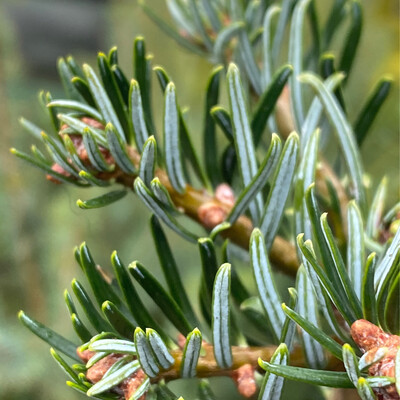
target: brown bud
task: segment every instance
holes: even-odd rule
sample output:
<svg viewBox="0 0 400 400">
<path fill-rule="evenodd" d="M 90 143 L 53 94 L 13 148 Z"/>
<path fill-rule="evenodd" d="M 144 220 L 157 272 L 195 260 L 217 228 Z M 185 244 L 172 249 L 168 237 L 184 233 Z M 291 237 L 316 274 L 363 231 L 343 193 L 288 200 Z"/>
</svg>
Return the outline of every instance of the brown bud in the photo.
<svg viewBox="0 0 400 400">
<path fill-rule="evenodd" d="M 122 382 L 120 386 L 124 393 L 125 399 L 131 399 L 131 398 L 135 393 L 140 386 L 145 380 L 147 376 L 143 371 L 142 369 L 139 369 Z M 143 394 L 138 400 L 145 400 L 147 394 Z"/>
<path fill-rule="evenodd" d="M 372 359 L 378 350 L 383 347 L 387 347 L 387 353 L 380 361 L 372 365 L 369 369 L 369 375 L 374 376 L 382 376 L 395 377 L 395 360 L 400 344 L 400 336 L 389 334 L 383 331 L 382 329 L 368 321 L 364 320 L 356 320 L 351 327 L 351 334 L 355 342 L 363 352 L 368 352 L 368 358 Z M 399 400 L 400 396 L 397 392 L 394 384 L 385 387 L 373 389 L 380 400 Z"/>
<path fill-rule="evenodd" d="M 69 173 L 66 171 L 59 165 L 55 163 L 55 164 L 52 165 L 51 169 L 55 172 L 67 177 L 70 177 L 70 173 Z M 47 174 L 46 177 L 46 179 L 52 182 L 57 184 L 61 184 L 62 182 L 55 177 L 49 174 Z"/>
<path fill-rule="evenodd" d="M 221 202 L 226 204 L 229 206 L 233 207 L 235 203 L 235 197 L 234 193 L 232 189 L 228 184 L 224 183 L 217 186 L 215 192 L 215 198 Z"/>
<path fill-rule="evenodd" d="M 87 370 L 86 377 L 90 382 L 95 383 L 101 380 L 104 375 L 113 364 L 119 360 L 122 356 L 121 354 L 110 354 L 100 360 Z"/>
<path fill-rule="evenodd" d="M 198 218 L 202 225 L 209 229 L 213 228 L 224 221 L 227 215 L 227 212 L 221 205 L 211 201 L 206 203 L 205 203 L 198 208 Z"/>
<path fill-rule="evenodd" d="M 139 369 L 123 381 L 117 386 L 113 387 L 112 391 L 126 398 L 124 399 L 130 399 L 147 377 L 143 370 Z M 117 361 L 123 357 L 123 355 L 114 353 L 108 355 L 94 364 L 94 365 L 87 370 L 86 377 L 90 382 L 94 384 L 100 381 L 104 375 Z M 76 352 L 83 362 L 87 363 L 91 357 L 92 357 L 97 353 L 87 350 L 81 351 L 79 347 Z M 145 400 L 147 394 L 145 394 L 138 399 L 141 400 Z"/>
<path fill-rule="evenodd" d="M 104 130 L 105 128 L 103 124 L 96 120 L 92 118 L 88 117 L 83 117 L 82 116 L 81 121 L 90 126 L 97 129 Z"/>
<path fill-rule="evenodd" d="M 232 377 L 234 381 L 237 386 L 239 393 L 244 397 L 249 398 L 254 395 L 257 390 L 257 386 L 254 375 L 254 368 L 249 364 L 245 364 L 233 372 Z"/>
<path fill-rule="evenodd" d="M 351 333 L 352 337 L 355 342 L 364 352 L 369 350 L 375 347 L 380 347 L 385 346 L 385 344 L 391 335 L 387 334 L 382 329 L 370 322 L 363 319 L 361 319 L 354 322 L 351 327 Z"/>
<path fill-rule="evenodd" d="M 85 364 L 89 361 L 89 359 L 93 357 L 96 353 L 87 349 L 82 351 L 81 351 L 79 347 L 77 349 L 77 354 Z"/>
<path fill-rule="evenodd" d="M 72 142 L 77 152 L 79 158 L 85 163 L 88 161 L 88 157 L 87 152 L 84 146 L 83 139 L 82 135 L 76 134 L 71 134 L 69 135 L 68 135 Z"/>
</svg>

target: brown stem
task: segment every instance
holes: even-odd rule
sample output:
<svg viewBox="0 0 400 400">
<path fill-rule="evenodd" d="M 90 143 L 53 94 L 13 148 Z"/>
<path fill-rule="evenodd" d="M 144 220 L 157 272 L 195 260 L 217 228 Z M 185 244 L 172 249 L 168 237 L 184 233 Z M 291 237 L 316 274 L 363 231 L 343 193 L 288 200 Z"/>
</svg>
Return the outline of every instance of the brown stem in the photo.
<svg viewBox="0 0 400 400">
<path fill-rule="evenodd" d="M 223 211 L 226 216 L 229 212 L 231 207 L 212 196 L 204 190 L 197 190 L 187 184 L 184 194 L 182 194 L 176 191 L 172 186 L 166 173 L 162 169 L 157 169 L 155 174 L 168 191 L 176 207 L 181 210 L 185 215 L 198 222 L 207 228 L 211 228 L 214 226 L 206 226 L 199 213 L 202 206 L 211 204 Z M 271 262 L 278 268 L 287 274 L 295 276 L 298 268 L 298 262 L 295 247 L 289 242 L 277 235 L 271 247 L 270 256 Z M 250 236 L 253 229 L 253 226 L 249 218 L 241 216 L 231 228 L 223 232 L 223 235 L 242 248 L 248 249 Z M 102 173 L 101 178 L 106 179 L 114 178 L 120 183 L 129 188 L 132 188 L 135 176 L 125 174 L 120 169 L 110 174 Z M 135 149 L 129 147 L 129 155 L 137 167 L 140 161 L 140 156 Z"/>
<path fill-rule="evenodd" d="M 213 347 L 209 344 L 203 344 L 203 349 L 205 349 L 205 355 L 200 357 L 196 369 L 196 376 L 202 378 L 218 376 L 232 376 L 236 370 L 246 364 L 250 365 L 255 369 L 260 369 L 258 362 L 259 358 L 269 361 L 276 349 L 276 346 L 256 347 L 248 347 L 232 346 L 233 365 L 228 369 L 221 369 L 217 364 L 213 354 Z M 160 373 L 152 382 L 157 382 L 164 379 L 168 381 L 180 378 L 180 373 L 182 358 L 182 350 L 170 351 L 175 360 L 174 365 L 169 369 Z M 292 366 L 305 367 L 304 357 L 300 347 L 296 347 L 292 352 L 290 356 L 290 363 Z M 330 358 L 329 361 L 328 369 L 340 369 L 341 363 L 334 358 Z"/>
<path fill-rule="evenodd" d="M 246 364 L 249 364 L 256 368 L 258 367 L 258 358 L 262 358 L 264 360 L 269 360 L 276 349 L 276 346 L 262 347 L 244 347 L 232 346 L 233 366 L 228 369 L 219 368 L 213 354 L 213 348 L 210 344 L 202 347 L 206 350 L 205 356 L 200 357 L 197 366 L 196 371 L 198 377 L 225 376 L 231 376 L 235 370 Z M 159 374 L 156 379 L 159 380 L 164 379 L 167 381 L 179 378 L 182 359 L 182 350 L 177 350 L 171 353 L 176 361 L 170 369 Z"/>
</svg>

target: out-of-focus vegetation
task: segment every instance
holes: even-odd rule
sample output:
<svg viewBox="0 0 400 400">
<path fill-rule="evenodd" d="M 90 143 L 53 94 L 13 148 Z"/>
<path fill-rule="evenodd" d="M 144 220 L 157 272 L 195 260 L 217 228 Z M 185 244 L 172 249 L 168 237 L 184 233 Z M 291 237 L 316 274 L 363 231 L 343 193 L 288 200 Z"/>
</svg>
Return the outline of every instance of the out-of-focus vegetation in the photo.
<svg viewBox="0 0 400 400">
<path fill-rule="evenodd" d="M 127 75 L 131 69 L 132 40 L 138 34 L 145 35 L 148 48 L 155 56 L 154 64 L 162 64 L 171 75 L 179 89 L 180 103 L 190 106 L 188 121 L 192 127 L 200 126 L 203 101 L 203 90 L 211 67 L 206 61 L 182 50 L 151 23 L 141 11 L 134 1 L 3 0 L 0 10 L 0 114 L 2 143 L 0 147 L 0 253 L 0 398 L 13 400 L 22 398 L 47 399 L 72 399 L 81 397 L 61 385 L 47 385 L 51 381 L 62 382 L 63 376 L 51 359 L 47 346 L 21 327 L 15 313 L 22 308 L 56 330 L 73 337 L 62 296 L 63 290 L 68 287 L 72 278 L 82 276 L 72 256 L 72 248 L 86 239 L 99 264 L 108 270 L 110 253 L 116 248 L 123 259 L 130 260 L 138 259 L 156 271 L 158 266 L 149 240 L 148 213 L 132 194 L 116 205 L 99 210 L 81 211 L 75 204 L 75 199 L 93 197 L 96 193 L 52 184 L 45 180 L 43 174 L 27 166 L 7 153 L 10 147 L 27 148 L 32 140 L 17 123 L 21 115 L 43 127 L 49 126 L 35 97 L 40 89 L 50 90 L 55 98 L 59 96 L 62 89 L 56 77 L 56 58 L 73 52 L 80 62 L 87 61 L 93 64 L 98 50 L 106 51 L 113 45 L 118 45 L 121 62 Z M 399 28 L 397 0 L 369 1 L 365 2 L 365 22 L 360 51 L 355 64 L 353 77 L 346 89 L 350 95 L 349 104 L 349 115 L 357 112 L 372 85 L 385 73 L 391 74 L 396 81 L 389 100 L 385 105 L 363 147 L 363 158 L 374 187 L 384 174 L 389 177 L 391 204 L 399 195 Z M 184 274 L 187 286 L 197 287 L 196 272 L 198 266 L 196 250 L 172 234 L 171 241 L 180 266 L 185 266 Z M 162 9 L 164 0 L 154 0 Z M 317 6 L 326 1 L 318 0 Z"/>
</svg>

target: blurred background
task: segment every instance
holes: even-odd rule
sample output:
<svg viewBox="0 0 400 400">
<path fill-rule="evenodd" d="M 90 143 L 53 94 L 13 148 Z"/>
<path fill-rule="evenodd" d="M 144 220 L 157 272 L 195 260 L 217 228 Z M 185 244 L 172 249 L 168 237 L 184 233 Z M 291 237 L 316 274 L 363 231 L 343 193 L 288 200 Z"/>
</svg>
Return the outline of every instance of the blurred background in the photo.
<svg viewBox="0 0 400 400">
<path fill-rule="evenodd" d="M 8 148 L 13 147 L 27 151 L 33 139 L 19 126 L 18 119 L 22 115 L 46 130 L 49 124 L 37 100 L 39 89 L 49 90 L 55 99 L 62 97 L 62 88 L 57 77 L 56 62 L 58 57 L 73 54 L 78 61 L 96 65 L 96 53 L 118 45 L 120 61 L 127 76 L 131 76 L 132 43 L 135 35 L 144 34 L 148 50 L 154 54 L 154 65 L 161 64 L 171 75 L 177 86 L 180 104 L 189 106 L 188 122 L 194 134 L 202 125 L 203 92 L 211 67 L 208 62 L 181 49 L 149 20 L 133 0 L 1 0 L 0 5 L 0 117 L 1 125 L 0 172 L 0 398 L 12 400 L 23 399 L 76 399 L 84 397 L 63 385 L 65 377 L 52 360 L 47 346 L 20 325 L 15 314 L 21 309 L 70 339 L 74 338 L 62 294 L 75 276 L 83 282 L 83 276 L 74 261 L 72 249 L 83 241 L 87 242 L 97 263 L 109 271 L 109 256 L 115 248 L 126 263 L 137 259 L 157 273 L 159 267 L 152 247 L 148 225 L 149 213 L 132 194 L 116 204 L 100 210 L 82 211 L 75 204 L 77 198 L 88 199 L 96 196 L 96 189 L 83 190 L 47 182 L 43 174 L 10 155 Z M 366 170 L 374 188 L 384 174 L 389 178 L 391 204 L 399 197 L 399 6 L 398 0 L 365 1 L 365 20 L 363 36 L 352 78 L 346 90 L 350 115 L 356 115 L 374 83 L 384 74 L 389 73 L 395 81 L 391 94 L 363 147 L 362 152 Z M 197 292 L 199 261 L 196 246 L 189 246 L 174 234 L 167 232 L 190 293 Z M 235 390 L 230 382 L 224 380 L 224 385 L 217 384 L 216 391 L 229 390 L 231 399 L 235 399 Z M 166 15 L 165 5 L 162 0 L 148 2 Z M 190 394 L 191 382 L 186 382 L 182 394 Z M 156 118 L 161 122 L 163 108 L 159 107 L 160 113 Z M 157 86 L 157 96 L 156 105 L 161 103 Z M 305 391 L 303 398 L 311 398 Z"/>
</svg>

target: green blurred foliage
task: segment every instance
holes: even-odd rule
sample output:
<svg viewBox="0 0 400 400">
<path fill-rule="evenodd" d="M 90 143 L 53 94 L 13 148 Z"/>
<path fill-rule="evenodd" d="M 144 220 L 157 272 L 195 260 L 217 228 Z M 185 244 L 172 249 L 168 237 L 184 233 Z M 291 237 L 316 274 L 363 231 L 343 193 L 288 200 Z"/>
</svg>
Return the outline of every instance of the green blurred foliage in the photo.
<svg viewBox="0 0 400 400">
<path fill-rule="evenodd" d="M 132 194 L 107 209 L 83 211 L 74 204 L 77 198 L 87 199 L 96 196 L 95 189 L 88 191 L 52 184 L 44 179 L 43 174 L 29 167 L 7 153 L 10 146 L 28 150 L 32 140 L 17 123 L 21 114 L 46 129 L 50 127 L 35 97 L 40 89 L 50 90 L 55 98 L 62 93 L 59 83 L 54 78 L 56 59 L 50 61 L 54 71 L 31 74 L 24 56 L 24 37 L 20 35 L 10 7 L 26 10 L 28 23 L 30 10 L 35 9 L 39 14 L 51 6 L 53 15 L 59 14 L 61 23 L 48 26 L 49 43 L 52 35 L 65 35 L 66 43 L 76 20 L 80 27 L 93 23 L 93 18 L 104 21 L 98 32 L 104 39 L 103 47 L 84 53 L 80 50 L 74 54 L 80 62 L 95 63 L 96 50 L 106 51 L 113 45 L 118 45 L 120 61 L 127 75 L 130 76 L 133 38 L 139 34 L 145 35 L 147 48 L 154 54 L 154 65 L 161 64 L 171 75 L 177 86 L 180 104 L 189 106 L 188 122 L 194 134 L 201 127 L 204 98 L 203 92 L 211 67 L 208 62 L 181 49 L 153 25 L 134 2 L 126 0 L 110 2 L 83 2 L 78 6 L 66 1 L 36 0 L 31 2 L 20 0 L 3 0 L 0 10 L 0 119 L 1 123 L 0 206 L 0 360 L 0 398 L 15 400 L 29 397 L 36 400 L 53 398 L 68 399 L 83 398 L 62 384 L 64 380 L 63 372 L 56 367 L 46 346 L 17 323 L 16 312 L 21 309 L 70 338 L 74 337 L 63 300 L 62 293 L 74 277 L 83 278 L 73 258 L 72 248 L 86 240 L 97 263 L 109 270 L 109 256 L 115 248 L 126 263 L 137 259 L 157 273 L 159 266 L 152 248 L 148 224 L 149 214 Z M 383 175 L 387 175 L 391 184 L 390 198 L 393 202 L 399 196 L 399 113 L 399 39 L 398 4 L 396 0 L 377 1 L 366 0 L 364 32 L 352 79 L 346 89 L 351 115 L 356 115 L 371 87 L 383 73 L 391 73 L 395 81 L 391 96 L 378 118 L 362 150 L 364 162 L 374 188 Z M 199 273 L 199 262 L 196 248 L 188 245 L 174 234 L 169 234 L 170 240 L 190 294 L 196 292 Z M 50 48 L 45 39 L 33 54 L 47 64 L 48 53 L 64 56 L 71 47 Z M 160 90 L 153 87 L 156 109 L 161 109 L 156 118 L 160 127 L 162 115 Z M 232 400 L 236 397 L 234 388 L 229 381 L 221 390 L 227 390 Z M 183 394 L 191 392 L 191 382 L 183 384 Z M 161 14 L 166 12 L 163 0 L 155 0 L 159 5 Z M 86 13 L 79 12 L 84 5 Z"/>
</svg>

